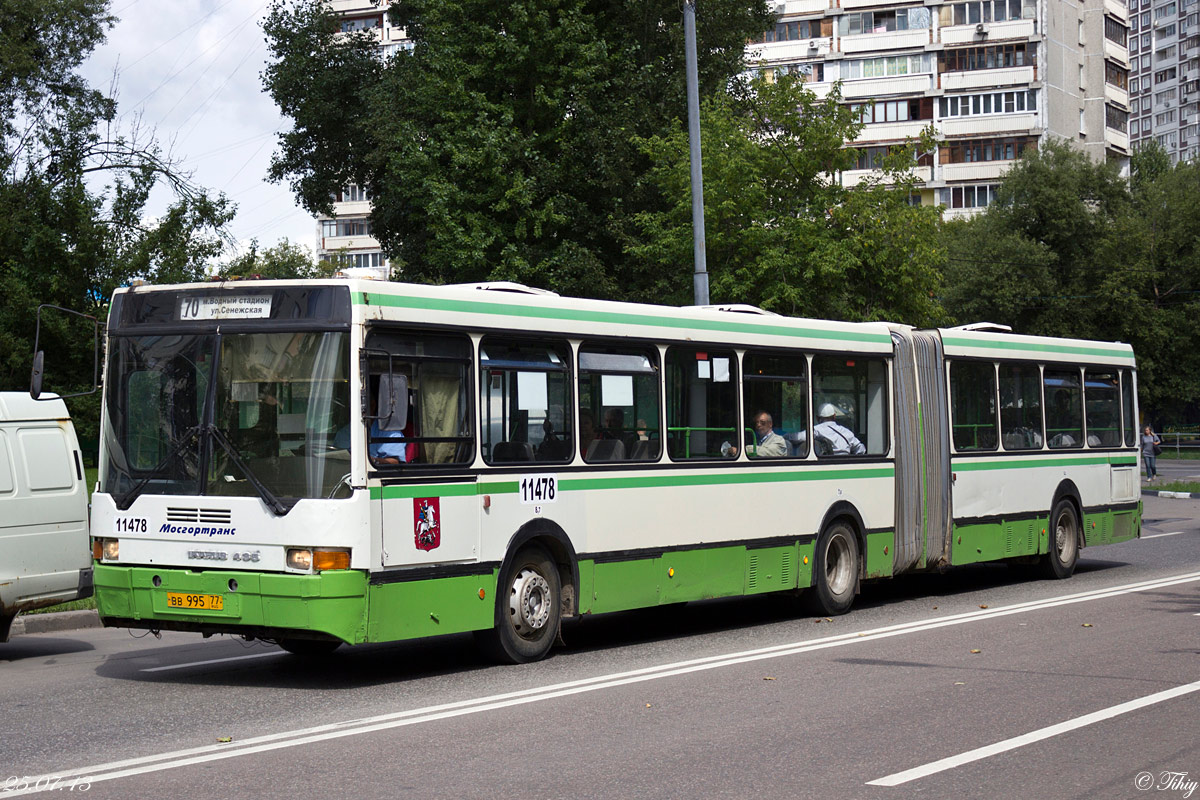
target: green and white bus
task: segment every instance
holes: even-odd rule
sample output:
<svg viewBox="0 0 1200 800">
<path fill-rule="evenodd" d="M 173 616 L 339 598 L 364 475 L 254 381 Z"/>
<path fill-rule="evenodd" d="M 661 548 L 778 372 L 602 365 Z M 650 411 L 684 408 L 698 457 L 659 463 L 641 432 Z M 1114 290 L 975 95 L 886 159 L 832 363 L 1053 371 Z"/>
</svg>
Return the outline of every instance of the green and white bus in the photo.
<svg viewBox="0 0 1200 800">
<path fill-rule="evenodd" d="M 232 634 L 274 641 L 295 653 L 472 630 L 499 659 L 522 663 L 548 654 L 563 618 L 719 597 L 804 591 L 818 614 L 845 613 L 864 580 L 985 561 L 1038 562 L 1048 577 L 1069 577 L 1083 547 L 1131 539 L 1140 533 L 1134 354 L 1128 345 L 1018 335 L 987 325 L 924 331 L 883 323 L 847 323 L 787 318 L 744 306 L 681 308 L 566 298 L 512 284 L 427 286 L 354 280 L 252 281 L 122 289 L 113 298 L 108 324 L 99 485 L 93 499 L 94 585 L 106 626 Z"/>
</svg>

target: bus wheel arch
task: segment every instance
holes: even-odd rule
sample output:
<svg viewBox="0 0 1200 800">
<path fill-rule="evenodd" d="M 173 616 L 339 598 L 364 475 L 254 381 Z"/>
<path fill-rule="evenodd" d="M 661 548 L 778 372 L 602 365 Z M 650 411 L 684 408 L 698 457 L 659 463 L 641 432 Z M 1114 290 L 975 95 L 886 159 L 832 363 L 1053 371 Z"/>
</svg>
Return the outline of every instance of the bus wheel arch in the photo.
<svg viewBox="0 0 1200 800">
<path fill-rule="evenodd" d="M 1065 579 L 1073 574 L 1084 543 L 1082 506 L 1077 488 L 1071 480 L 1061 482 L 1055 493 L 1051 506 L 1047 529 L 1048 538 L 1047 551 L 1041 558 L 1040 566 L 1043 576 L 1052 579 Z"/>
<path fill-rule="evenodd" d="M 863 568 L 863 526 L 861 517 L 852 505 L 843 502 L 834 505 L 827 513 L 815 542 L 812 586 L 807 593 L 807 604 L 812 612 L 825 616 L 840 615 L 849 611 L 858 592 Z"/>
<path fill-rule="evenodd" d="M 493 627 L 477 632 L 477 639 L 486 655 L 501 663 L 528 663 L 544 658 L 559 638 L 561 619 L 574 613 L 578 573 L 573 546 L 560 526 L 548 520 L 537 519 L 523 525 L 511 539 L 499 572 L 496 590 Z"/>
</svg>

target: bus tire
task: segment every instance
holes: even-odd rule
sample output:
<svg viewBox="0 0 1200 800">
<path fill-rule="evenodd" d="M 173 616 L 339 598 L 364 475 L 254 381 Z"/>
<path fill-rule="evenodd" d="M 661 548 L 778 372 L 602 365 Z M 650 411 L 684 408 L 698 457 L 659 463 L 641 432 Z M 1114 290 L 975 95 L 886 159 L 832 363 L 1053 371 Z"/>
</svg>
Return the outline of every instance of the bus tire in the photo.
<svg viewBox="0 0 1200 800">
<path fill-rule="evenodd" d="M 807 596 L 807 604 L 810 610 L 818 615 L 828 616 L 841 615 L 850 610 L 857 589 L 859 565 L 859 548 L 855 531 L 845 519 L 838 519 L 829 524 L 818 538 L 813 563 L 813 585 Z"/>
<path fill-rule="evenodd" d="M 342 645 L 340 641 L 309 639 L 281 639 L 276 642 L 281 649 L 296 656 L 307 657 L 320 657 L 330 655 Z"/>
<path fill-rule="evenodd" d="M 561 620 L 561 583 L 556 565 L 545 549 L 538 545 L 529 545 L 522 548 L 503 570 L 497 588 L 497 609 L 496 624 L 493 629 L 479 632 L 479 641 L 486 654 L 500 663 L 518 664 L 540 660 L 548 654 L 557 637 Z"/>
<path fill-rule="evenodd" d="M 1079 555 L 1079 545 L 1080 523 L 1078 514 L 1073 503 L 1068 498 L 1062 498 L 1055 505 L 1050 516 L 1048 552 L 1043 555 L 1040 565 L 1042 576 L 1052 579 L 1065 579 L 1073 574 Z"/>
</svg>

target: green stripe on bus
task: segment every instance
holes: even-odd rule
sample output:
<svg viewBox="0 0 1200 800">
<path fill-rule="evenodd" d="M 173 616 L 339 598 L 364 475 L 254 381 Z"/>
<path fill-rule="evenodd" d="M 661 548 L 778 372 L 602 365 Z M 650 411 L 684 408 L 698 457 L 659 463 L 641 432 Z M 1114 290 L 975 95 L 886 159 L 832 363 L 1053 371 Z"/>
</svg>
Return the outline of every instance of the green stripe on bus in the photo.
<svg viewBox="0 0 1200 800">
<path fill-rule="evenodd" d="M 710 474 L 656 475 L 604 478 L 560 479 L 559 486 L 560 491 L 570 491 L 724 485 L 875 478 L 891 478 L 894 474 L 894 467 L 888 466 L 855 469 L 753 472 Z M 371 499 L 397 499 L 401 498 L 463 496 L 490 494 L 516 494 L 519 490 L 519 481 L 443 484 L 423 484 L 408 486 L 370 487 Z"/>
<path fill-rule="evenodd" d="M 1086 355 L 1125 359 L 1132 363 L 1135 359 L 1134 354 L 1126 349 L 1098 346 L 1063 345 L 1047 343 L 1034 343 L 1015 341 L 1008 342 L 1002 341 L 966 339 L 946 335 L 943 339 L 944 346 L 971 347 L 975 348 L 1006 350 L 1030 351 L 1076 355 Z"/>
<path fill-rule="evenodd" d="M 1032 469 L 1046 467 L 1060 467 L 1094 465 L 1135 466 L 1137 460 L 1111 456 L 1085 456 L 1036 459 L 1023 454 L 1004 461 L 960 461 L 952 465 L 953 471 L 981 471 L 1011 469 Z"/>
<path fill-rule="evenodd" d="M 624 324 L 685 329 L 699 329 L 726 332 L 751 333 L 882 344 L 891 344 L 889 334 L 846 331 L 836 331 L 765 324 L 755 324 L 718 320 L 699 320 L 604 311 L 578 310 L 502 304 L 435 298 L 428 298 L 370 293 L 369 301 L 364 293 L 354 293 L 355 304 L 455 312 L 592 322 L 610 324 Z"/>
</svg>

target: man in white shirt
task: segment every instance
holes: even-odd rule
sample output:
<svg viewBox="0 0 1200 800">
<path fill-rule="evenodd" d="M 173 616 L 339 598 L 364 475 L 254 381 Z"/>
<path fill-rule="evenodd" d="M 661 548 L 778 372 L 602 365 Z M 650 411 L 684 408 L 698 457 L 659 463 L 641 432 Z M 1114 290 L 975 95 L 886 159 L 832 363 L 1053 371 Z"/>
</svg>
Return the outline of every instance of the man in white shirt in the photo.
<svg viewBox="0 0 1200 800">
<path fill-rule="evenodd" d="M 818 410 L 819 423 L 814 426 L 814 437 L 818 446 L 818 455 L 857 455 L 866 453 L 866 448 L 851 430 L 835 421 L 836 417 L 845 413 L 831 403 L 823 403 Z"/>
</svg>

